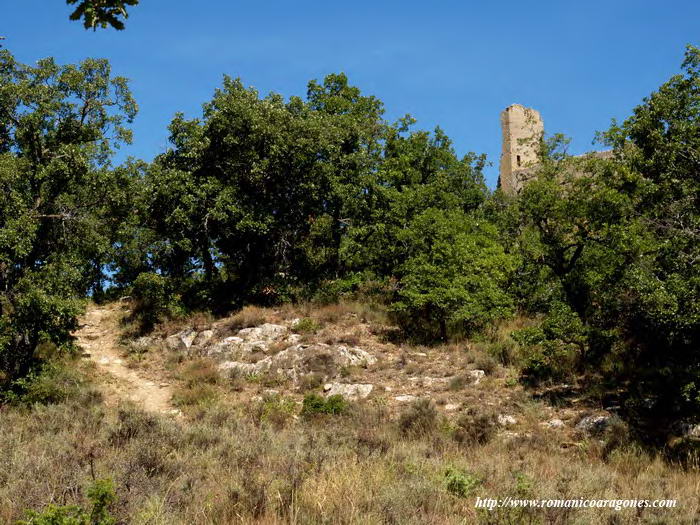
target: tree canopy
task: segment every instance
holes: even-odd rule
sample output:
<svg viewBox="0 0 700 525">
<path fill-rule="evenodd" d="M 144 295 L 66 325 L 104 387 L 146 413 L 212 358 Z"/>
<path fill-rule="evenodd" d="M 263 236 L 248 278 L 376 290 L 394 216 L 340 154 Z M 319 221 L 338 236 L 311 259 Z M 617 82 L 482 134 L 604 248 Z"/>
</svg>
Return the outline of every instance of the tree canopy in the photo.
<svg viewBox="0 0 700 525">
<path fill-rule="evenodd" d="M 77 5 L 75 9 L 70 15 L 70 20 L 78 21 L 82 20 L 83 24 L 86 29 L 92 29 L 112 27 L 117 30 L 123 30 L 125 27 L 124 20 L 128 18 L 127 6 L 137 6 L 140 0 L 65 0 L 68 5 Z"/>
<path fill-rule="evenodd" d="M 169 126 L 170 147 L 149 162 L 132 160 L 112 166 L 113 149 L 132 140 L 128 127 L 137 109 L 124 78 L 112 76 L 106 60 L 91 59 L 64 67 L 47 58 L 34 66 L 19 64 L 7 50 L 0 53 L 0 377 L 3 389 L 41 363 L 45 352 L 68 350 L 82 299 L 113 293 L 133 294 L 144 331 L 166 317 L 193 310 L 230 311 L 248 303 L 279 304 L 288 301 L 335 301 L 349 297 L 381 303 L 406 336 L 429 343 L 456 337 L 472 337 L 516 313 L 534 320 L 532 326 L 512 333 L 524 382 L 533 383 L 578 378 L 593 389 L 622 392 L 625 413 L 657 421 L 700 415 L 700 264 L 700 50 L 689 46 L 681 71 L 639 104 L 630 117 L 600 135 L 613 155 L 572 157 L 564 153 L 565 138 L 556 135 L 543 142 L 534 178 L 516 197 L 488 191 L 482 173 L 486 158 L 473 152 L 459 157 L 443 130 L 421 131 L 409 115 L 391 123 L 385 119 L 383 102 L 359 90 L 342 72 L 309 82 L 305 96 L 261 95 L 238 79 L 225 77 L 196 119 L 176 113 Z M 82 2 L 73 15 L 92 27 L 116 24 L 134 2 Z"/>
</svg>

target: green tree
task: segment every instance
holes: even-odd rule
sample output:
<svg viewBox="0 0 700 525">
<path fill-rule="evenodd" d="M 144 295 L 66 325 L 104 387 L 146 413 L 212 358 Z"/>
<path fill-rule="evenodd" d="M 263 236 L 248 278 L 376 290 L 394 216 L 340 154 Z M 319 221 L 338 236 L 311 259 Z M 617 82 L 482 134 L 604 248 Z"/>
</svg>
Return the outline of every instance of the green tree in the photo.
<svg viewBox="0 0 700 525">
<path fill-rule="evenodd" d="M 443 341 L 447 340 L 449 325 L 454 326 L 469 334 L 495 320 L 512 314 L 512 300 L 503 288 L 514 266 L 514 258 L 505 254 L 497 239 L 497 233 L 494 227 L 483 219 L 467 215 L 458 209 L 447 211 L 431 208 L 418 215 L 400 236 L 400 241 L 408 247 L 408 259 L 397 269 L 400 276 L 397 300 L 391 305 L 402 325 L 409 331 L 432 338 L 438 335 Z"/>
<path fill-rule="evenodd" d="M 70 20 L 82 20 L 85 28 L 94 30 L 98 27 L 105 28 L 110 26 L 117 30 L 123 30 L 125 26 L 123 20 L 128 18 L 127 6 L 137 6 L 140 0 L 66 0 L 67 5 L 73 5 L 78 4 L 74 11 L 70 14 Z"/>
<path fill-rule="evenodd" d="M 624 390 L 625 406 L 635 423 L 654 421 L 661 430 L 678 417 L 700 415 L 700 357 L 697 352 L 700 329 L 700 242 L 700 178 L 700 50 L 688 47 L 682 73 L 671 78 L 635 108 L 633 115 L 621 124 L 616 123 L 601 137 L 614 148 L 614 155 L 606 160 L 592 157 L 576 158 L 544 154 L 537 179 L 527 185 L 515 203 L 521 218 L 516 244 L 523 255 L 523 273 L 536 276 L 551 287 L 550 305 L 541 305 L 546 312 L 560 300 L 577 315 L 581 323 L 575 336 L 580 355 L 579 365 L 598 385 L 602 372 L 603 386 Z M 540 349 L 562 348 L 567 339 L 543 328 L 533 340 Z M 543 326 L 556 326 L 557 310 Z"/>
<path fill-rule="evenodd" d="M 406 247 L 399 239 L 402 232 L 417 215 L 430 208 L 468 212 L 478 209 L 485 200 L 487 192 L 482 173 L 484 158 L 471 154 L 460 159 L 456 156 L 449 139 L 439 127 L 434 133 L 410 130 L 415 121 L 409 115 L 386 129 L 383 149 L 378 168 L 372 175 L 370 183 L 363 187 L 362 193 L 350 201 L 363 211 L 362 216 L 356 216 L 350 224 L 342 246 L 342 255 L 346 269 L 357 271 L 368 271 L 380 276 L 389 276 L 395 273 L 396 268 L 405 262 L 407 255 Z"/>
<path fill-rule="evenodd" d="M 133 237 L 144 240 L 142 255 L 131 258 L 136 267 L 147 261 L 152 269 L 162 272 L 190 291 L 183 294 L 186 302 L 199 294 L 206 304 L 223 306 L 217 298 L 234 297 L 265 301 L 287 298 L 292 287 L 307 286 L 325 276 L 337 277 L 342 271 L 339 253 L 342 239 L 349 223 L 361 212 L 352 199 L 362 195 L 375 166 L 381 129 L 381 104 L 371 97 L 364 97 L 341 75 L 330 75 L 322 85 L 311 82 L 307 101 L 293 96 L 288 102 L 273 93 L 262 99 L 255 90 L 245 88 L 240 81 L 226 78 L 223 86 L 205 106 L 202 119 L 186 120 L 178 114 L 170 125 L 172 149 L 157 158 L 147 172 L 139 234 Z"/>
<path fill-rule="evenodd" d="M 51 59 L 40 60 L 35 67 L 18 64 L 7 50 L 0 52 L 0 230 L 0 373 L 6 382 L 25 374 L 35 361 L 35 351 L 41 343 L 60 347 L 69 342 L 70 331 L 75 328 L 81 299 L 89 292 L 101 289 L 104 266 L 111 256 L 113 236 L 120 211 L 124 211 L 132 178 L 130 170 L 112 170 L 109 163 L 113 145 L 130 141 L 131 135 L 125 125 L 135 116 L 136 108 L 123 77 L 112 78 L 107 61 L 89 59 L 78 65 L 59 66 Z"/>
<path fill-rule="evenodd" d="M 639 399 L 653 399 L 657 415 L 667 418 L 689 413 L 700 416 L 700 277 L 700 140 L 700 49 L 688 46 L 680 74 L 675 75 L 642 102 L 625 122 L 615 125 L 603 136 L 624 159 L 625 165 L 641 176 L 644 183 L 637 206 L 639 227 L 649 238 L 649 247 L 628 269 L 620 283 L 620 292 L 613 306 L 620 319 L 620 331 L 628 343 L 616 358 L 634 395 Z"/>
</svg>

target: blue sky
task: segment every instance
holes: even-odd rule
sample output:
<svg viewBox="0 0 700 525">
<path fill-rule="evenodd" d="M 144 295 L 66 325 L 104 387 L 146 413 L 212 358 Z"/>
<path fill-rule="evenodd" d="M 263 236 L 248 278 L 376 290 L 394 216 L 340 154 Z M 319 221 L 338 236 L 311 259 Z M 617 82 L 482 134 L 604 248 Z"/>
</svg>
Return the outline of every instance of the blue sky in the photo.
<svg viewBox="0 0 700 525">
<path fill-rule="evenodd" d="M 177 110 L 193 118 L 221 83 L 223 73 L 235 76 L 264 93 L 275 91 L 284 95 L 305 95 L 308 80 L 343 70 L 354 84 L 384 101 L 390 121 L 410 112 L 424 129 L 440 125 L 453 140 L 456 151 L 486 153 L 493 166 L 486 169 L 488 185 L 495 187 L 500 146 L 499 111 L 514 102 L 540 109 L 548 133 L 561 132 L 572 137 L 571 153 L 590 151 L 595 131 L 608 128 L 611 118 L 624 119 L 638 102 L 679 69 L 686 43 L 700 44 L 700 1 L 688 0 L 662 2 L 645 0 L 496 2 L 454 1 L 412 2 L 359 0 L 352 3 L 311 1 L 255 3 L 226 0 L 144 0 L 133 10 L 125 31 L 85 31 L 80 23 L 67 21 L 70 10 L 63 0 L 4 0 L 0 22 L 0 34 L 7 37 L 5 44 L 21 61 L 29 63 L 48 55 L 65 64 L 90 56 L 110 59 L 114 73 L 128 77 L 141 110 L 134 125 L 135 144 L 121 152 L 148 160 L 167 147 L 167 124 Z"/>
</svg>

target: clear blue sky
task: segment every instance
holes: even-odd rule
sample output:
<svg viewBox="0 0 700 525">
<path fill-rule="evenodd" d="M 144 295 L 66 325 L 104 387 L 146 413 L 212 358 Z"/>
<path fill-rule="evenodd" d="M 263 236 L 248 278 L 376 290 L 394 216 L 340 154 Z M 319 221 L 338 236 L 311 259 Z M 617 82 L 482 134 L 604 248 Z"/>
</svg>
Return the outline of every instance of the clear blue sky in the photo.
<svg viewBox="0 0 700 525">
<path fill-rule="evenodd" d="M 225 72 L 264 93 L 275 91 L 284 95 L 305 95 L 307 81 L 339 70 L 347 73 L 352 83 L 384 100 L 389 120 L 410 112 L 424 129 L 440 125 L 452 139 L 459 155 L 471 151 L 487 154 L 494 167 L 486 169 L 488 184 L 495 187 L 500 146 L 499 112 L 510 103 L 521 103 L 541 110 L 548 133 L 561 132 L 573 137 L 571 153 L 589 151 L 595 131 L 608 128 L 611 118 L 625 118 L 639 101 L 680 69 L 685 43 L 700 44 L 700 0 L 517 1 L 360 1 L 353 2 L 305 1 L 240 2 L 233 0 L 144 0 L 133 9 L 125 31 L 103 30 L 85 31 L 80 23 L 68 21 L 70 9 L 63 0 L 4 0 L 0 20 L 0 35 L 6 35 L 5 45 L 22 61 L 30 63 L 44 56 L 54 56 L 61 63 L 75 62 L 88 56 L 109 58 L 116 74 L 128 77 L 141 110 L 134 125 L 135 143 L 124 152 L 148 160 L 167 146 L 167 124 L 177 110 L 198 117 L 202 103 L 210 99 Z"/>
</svg>

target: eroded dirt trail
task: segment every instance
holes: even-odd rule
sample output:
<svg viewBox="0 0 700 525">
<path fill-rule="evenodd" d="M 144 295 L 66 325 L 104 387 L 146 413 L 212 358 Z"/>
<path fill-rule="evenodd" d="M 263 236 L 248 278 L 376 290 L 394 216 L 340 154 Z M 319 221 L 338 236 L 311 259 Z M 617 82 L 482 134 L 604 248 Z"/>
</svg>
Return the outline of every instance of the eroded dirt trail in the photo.
<svg viewBox="0 0 700 525">
<path fill-rule="evenodd" d="M 157 382 L 145 377 L 128 367 L 123 357 L 123 350 L 118 343 L 119 332 L 119 322 L 123 313 L 118 304 L 111 304 L 105 306 L 89 305 L 79 328 L 75 335 L 81 348 L 89 354 L 89 359 L 93 361 L 106 380 L 103 389 L 108 404 L 116 404 L 125 400 L 131 401 L 147 411 L 177 415 L 180 412 L 171 405 L 172 393 L 170 386 L 164 382 Z"/>
</svg>

